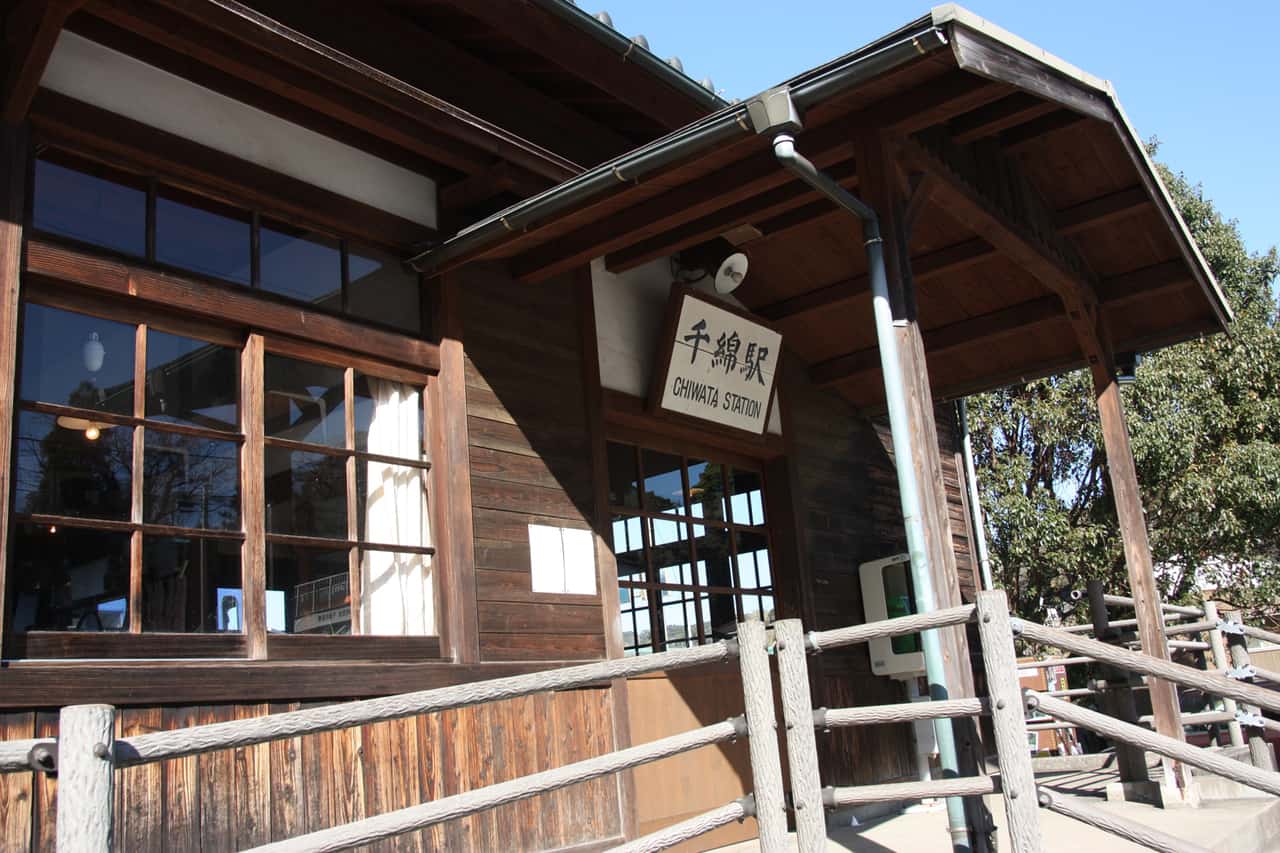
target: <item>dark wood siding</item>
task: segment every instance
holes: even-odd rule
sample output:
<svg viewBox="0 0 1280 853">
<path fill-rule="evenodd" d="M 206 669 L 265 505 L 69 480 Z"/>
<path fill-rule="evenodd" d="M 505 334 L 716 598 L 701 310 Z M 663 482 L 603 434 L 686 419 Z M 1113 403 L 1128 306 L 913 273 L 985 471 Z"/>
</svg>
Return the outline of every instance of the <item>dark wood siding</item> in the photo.
<svg viewBox="0 0 1280 853">
<path fill-rule="evenodd" d="M 131 853 L 235 851 L 415 804 L 601 754 L 612 750 L 610 690 L 601 688 L 546 694 L 201 755 L 120 771 L 116 778 L 116 850 Z M 616 837 L 620 833 L 615 780 L 609 776 L 363 849 L 371 850 L 548 850 Z M 10 853 L 54 850 L 56 781 L 42 774 L 0 774 L 0 850 Z M 249 717 L 299 708 L 298 703 L 127 708 L 118 714 L 117 733 L 132 734 Z M 43 711 L 0 714 L 0 741 L 56 735 L 57 712 Z"/>
<path fill-rule="evenodd" d="M 475 267 L 458 274 L 466 353 L 466 381 L 480 653 L 482 660 L 563 660 L 604 658 L 604 629 L 600 596 L 532 593 L 527 526 L 533 523 L 590 530 L 594 511 L 590 438 L 588 432 L 579 314 L 572 282 L 558 279 L 538 286 L 514 282 L 497 268 Z"/>
</svg>

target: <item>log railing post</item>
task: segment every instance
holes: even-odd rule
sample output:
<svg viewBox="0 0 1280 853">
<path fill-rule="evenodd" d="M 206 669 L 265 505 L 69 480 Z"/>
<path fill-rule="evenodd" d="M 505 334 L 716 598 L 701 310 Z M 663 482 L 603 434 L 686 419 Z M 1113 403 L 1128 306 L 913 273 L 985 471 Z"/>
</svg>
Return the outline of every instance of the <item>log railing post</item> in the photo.
<svg viewBox="0 0 1280 853">
<path fill-rule="evenodd" d="M 1038 853 L 1042 846 L 1034 773 L 1028 744 L 1023 702 L 1017 672 L 1017 661 L 1006 595 L 1002 589 L 977 593 L 978 626 L 987 681 L 1002 789 L 1014 853 Z"/>
<path fill-rule="evenodd" d="M 799 619 L 780 620 L 774 625 L 791 784 L 791 791 L 797 831 L 798 853 L 821 853 L 827 849 L 826 826 L 814 729 L 814 720 L 803 629 Z"/>
<path fill-rule="evenodd" d="M 1111 665 L 1100 663 L 1100 674 L 1107 684 L 1102 696 L 1103 707 L 1109 715 L 1128 723 L 1137 723 L 1138 716 L 1129 673 Z M 1145 783 L 1150 781 L 1145 753 L 1141 750 L 1117 741 L 1115 745 L 1120 783 Z M 1102 580 L 1089 580 L 1087 587 L 1089 605 L 1095 640 L 1109 643 L 1113 642 Z"/>
<path fill-rule="evenodd" d="M 56 830 L 57 853 L 108 853 L 112 847 L 113 789 L 114 707 L 107 705 L 67 706 L 60 711 L 58 743 L 58 780 Z"/>
<path fill-rule="evenodd" d="M 1251 763 L 1260 769 L 1273 770 L 1272 754 L 1264 736 L 1264 728 L 1249 726 L 1244 730 L 1249 746 Z M 1250 665 L 1250 658 L 1247 646 L 1247 638 L 1241 633 L 1231 633 L 1229 637 L 1230 657 L 1233 668 L 1241 669 Z M 1238 706 L 1247 713 L 1261 716 L 1261 710 L 1256 706 L 1243 704 Z M 1236 624 L 1241 624 L 1241 616 L 1238 612 L 1229 614 L 1229 621 Z"/>
<path fill-rule="evenodd" d="M 749 753 L 756 805 L 760 848 L 765 853 L 781 853 L 787 846 L 787 824 L 769 658 L 766 646 L 766 630 L 763 622 L 756 618 L 739 623 L 738 638 L 748 734 Z"/>
<path fill-rule="evenodd" d="M 1226 641 L 1222 631 L 1218 629 L 1209 631 L 1209 639 L 1214 668 L 1220 672 L 1225 671 L 1230 664 Z M 1230 742 L 1233 747 L 1240 747 L 1245 743 L 1241 725 L 1237 720 L 1233 720 L 1228 723 Z M 1204 607 L 1204 614 L 1207 621 L 1214 622 L 1221 622 L 1216 602 L 1206 601 Z M 1233 715 L 1237 713 L 1238 706 L 1234 698 L 1224 697 L 1224 711 Z"/>
</svg>

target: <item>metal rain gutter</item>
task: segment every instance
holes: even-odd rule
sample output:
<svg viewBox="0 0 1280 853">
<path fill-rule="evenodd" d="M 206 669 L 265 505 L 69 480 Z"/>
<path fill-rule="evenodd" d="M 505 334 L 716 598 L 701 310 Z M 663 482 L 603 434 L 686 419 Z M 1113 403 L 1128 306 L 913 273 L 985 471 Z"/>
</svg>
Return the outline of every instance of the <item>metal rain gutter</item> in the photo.
<svg viewBox="0 0 1280 853">
<path fill-rule="evenodd" d="M 534 4 L 567 23 L 586 33 L 616 51 L 622 60 L 634 63 L 660 79 L 664 83 L 709 110 L 716 111 L 727 105 L 727 101 L 623 34 L 574 5 L 571 0 L 533 0 Z"/>
<path fill-rule="evenodd" d="M 930 570 L 924 523 L 923 501 L 913 461 L 917 455 L 908 415 L 902 370 L 889 295 L 883 245 L 878 215 L 872 208 L 837 183 L 796 150 L 794 138 L 789 131 L 799 124 L 799 114 L 786 100 L 785 88 L 764 95 L 765 104 L 752 112 L 753 117 L 764 119 L 759 131 L 780 130 L 773 139 L 774 154 L 782 166 L 861 221 L 868 264 L 868 277 L 873 299 L 873 316 L 881 363 L 901 504 L 918 613 L 929 613 L 937 610 L 937 598 Z M 922 647 L 931 700 L 949 699 L 941 637 L 936 629 L 921 632 Z M 938 745 L 941 768 L 945 777 L 959 777 L 959 763 L 954 731 L 950 719 L 934 719 L 933 725 Z M 973 849 L 962 798 L 950 797 L 945 801 L 954 851 L 967 853 Z"/>
<path fill-rule="evenodd" d="M 459 231 L 455 236 L 408 259 L 407 263 L 421 273 L 435 273 L 453 261 L 481 250 L 503 236 L 528 230 L 581 203 L 626 184 L 635 183 L 673 163 L 754 132 L 747 117 L 746 102 L 729 107 L 590 170 Z M 898 32 L 894 41 L 876 43 L 795 79 L 790 85 L 791 99 L 802 110 L 844 92 L 907 61 L 947 46 L 945 33 L 922 18 L 918 25 Z"/>
</svg>

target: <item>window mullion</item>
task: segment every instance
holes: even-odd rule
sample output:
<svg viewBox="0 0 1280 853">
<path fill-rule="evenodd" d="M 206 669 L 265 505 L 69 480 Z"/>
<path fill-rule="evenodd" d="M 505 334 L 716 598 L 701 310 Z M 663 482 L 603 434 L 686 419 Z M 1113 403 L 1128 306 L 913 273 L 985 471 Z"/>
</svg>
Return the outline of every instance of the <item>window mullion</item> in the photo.
<svg viewBox="0 0 1280 853">
<path fill-rule="evenodd" d="M 144 519 L 143 508 L 144 496 L 145 428 L 140 424 L 134 428 L 132 438 L 131 490 L 131 521 L 135 526 L 130 543 L 130 563 L 128 609 L 128 632 L 135 634 L 140 633 L 142 628 L 141 602 L 142 592 L 142 533 L 140 527 Z M 146 391 L 145 386 L 147 357 L 146 353 L 147 337 L 147 324 L 141 323 L 135 327 L 133 416 L 140 419 L 145 416 Z"/>
<path fill-rule="evenodd" d="M 354 452 L 356 444 L 354 369 L 348 366 L 344 371 L 345 448 L 349 451 L 345 464 L 346 484 L 347 539 L 354 544 L 359 537 L 357 486 L 357 460 Z M 362 599 L 361 590 L 360 553 L 359 547 L 352 543 L 348 551 L 349 569 L 349 587 L 351 634 L 359 634 L 363 632 L 360 603 Z"/>
<path fill-rule="evenodd" d="M 245 537 L 242 549 L 243 628 L 246 635 L 248 657 L 256 659 L 265 658 L 267 653 L 265 600 L 266 594 L 265 536 L 264 361 L 263 335 L 254 333 L 248 336 L 241 355 L 240 374 L 241 421 L 244 440 L 242 445 L 241 488 L 242 500 L 241 513 Z"/>
</svg>

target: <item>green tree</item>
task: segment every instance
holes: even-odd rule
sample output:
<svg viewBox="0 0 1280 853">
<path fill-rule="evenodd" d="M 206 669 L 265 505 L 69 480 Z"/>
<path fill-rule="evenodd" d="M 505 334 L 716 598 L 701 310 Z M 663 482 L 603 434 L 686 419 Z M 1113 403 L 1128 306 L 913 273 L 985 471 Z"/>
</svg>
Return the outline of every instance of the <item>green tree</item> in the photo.
<svg viewBox="0 0 1280 853">
<path fill-rule="evenodd" d="M 1225 220 L 1199 186 L 1159 166 L 1164 181 L 1236 314 L 1231 333 L 1199 339 L 1147 354 L 1123 396 L 1159 582 L 1168 600 L 1195 600 L 1202 582 L 1217 586 L 1216 598 L 1242 607 L 1255 619 L 1277 623 L 1280 599 L 1280 313 L 1273 288 L 1280 265 L 1275 247 L 1260 255 L 1247 252 L 1234 220 Z M 1087 372 L 1077 371 L 971 398 L 970 421 L 994 570 L 1020 612 L 1035 619 L 1060 602 L 1059 593 L 1100 577 L 1111 590 L 1129 588 L 1090 382 Z"/>
</svg>

